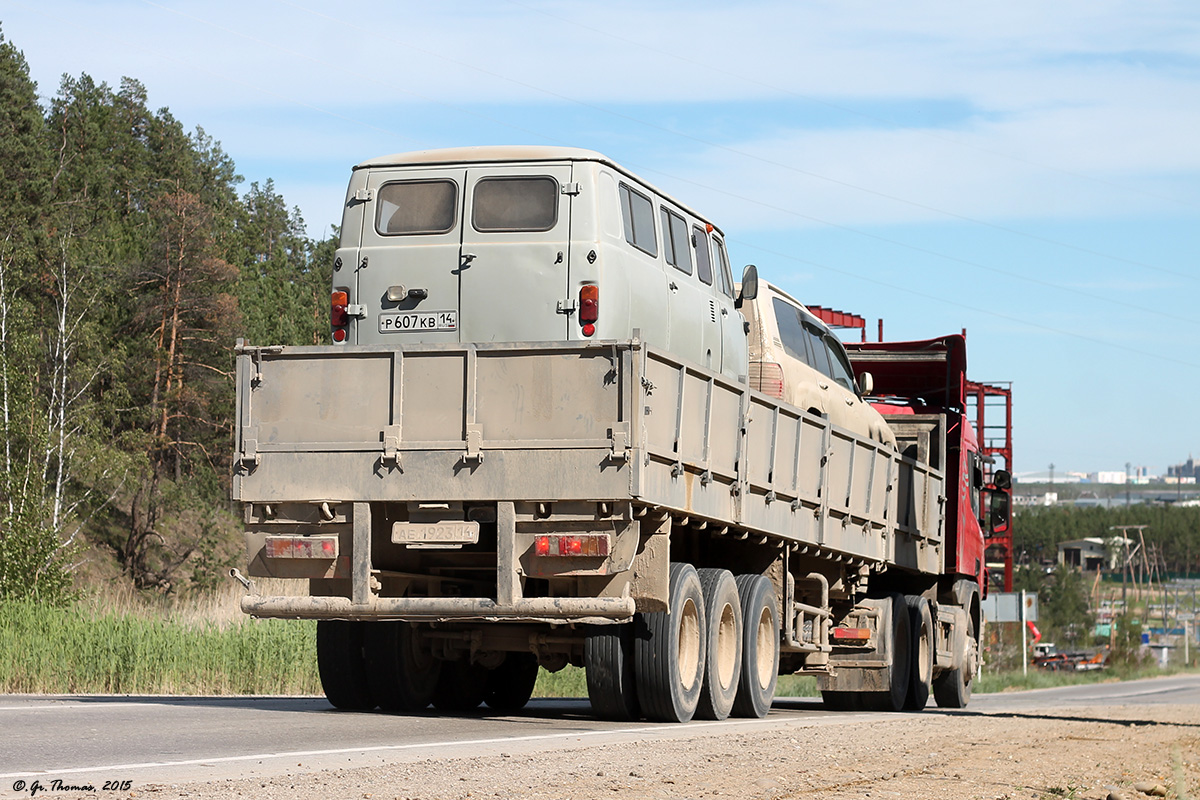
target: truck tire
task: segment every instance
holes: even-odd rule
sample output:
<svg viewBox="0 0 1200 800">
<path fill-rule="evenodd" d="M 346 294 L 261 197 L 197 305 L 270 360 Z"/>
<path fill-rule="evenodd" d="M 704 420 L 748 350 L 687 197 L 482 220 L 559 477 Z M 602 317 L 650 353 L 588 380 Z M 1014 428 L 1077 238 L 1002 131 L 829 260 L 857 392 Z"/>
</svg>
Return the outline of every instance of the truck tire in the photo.
<svg viewBox="0 0 1200 800">
<path fill-rule="evenodd" d="M 367 671 L 373 696 L 383 710 L 395 713 L 412 713 L 424 710 L 432 700 L 442 663 L 426 651 L 418 647 L 417 638 L 411 624 L 402 622 L 374 622 L 367 625 L 365 631 L 365 647 Z"/>
<path fill-rule="evenodd" d="M 635 667 L 637 694 L 644 714 L 649 720 L 665 722 L 687 722 L 694 716 L 702 687 L 706 654 L 706 624 L 704 599 L 696 569 L 689 564 L 675 562 L 670 565 L 668 606 L 669 612 L 646 613 L 635 616 Z"/>
<path fill-rule="evenodd" d="M 778 678 L 780 650 L 780 617 L 776 595 L 771 582 L 761 574 L 738 575 L 735 581 L 742 613 L 742 667 L 732 713 L 736 717 L 761 718 L 766 717 L 774 699 Z"/>
<path fill-rule="evenodd" d="M 959 666 L 943 672 L 933 679 L 933 693 L 938 706 L 942 708 L 962 708 L 967 706 L 971 696 L 976 663 L 975 622 L 970 610 L 971 604 L 967 603 L 967 628 L 964 634 L 955 636 L 955 642 L 960 649 Z"/>
<path fill-rule="evenodd" d="M 903 595 L 899 594 L 889 595 L 891 650 L 889 677 L 889 687 L 887 691 L 866 693 L 863 697 L 864 706 L 870 710 L 896 712 L 904 710 L 909 688 L 912 663 L 912 636 L 910 632 L 910 617 L 907 604 Z"/>
<path fill-rule="evenodd" d="M 523 709 L 532 696 L 537 679 L 539 668 L 537 656 L 530 652 L 523 653 L 509 652 L 502 663 L 487 674 L 484 701 L 490 709 L 503 713 L 511 713 Z"/>
<path fill-rule="evenodd" d="M 434 707 L 443 712 L 458 713 L 473 711 L 484 702 L 490 672 L 481 665 L 471 663 L 465 659 L 441 662 L 441 668 L 431 698 Z"/>
<path fill-rule="evenodd" d="M 584 648 L 584 660 L 588 694 L 594 713 L 601 718 L 620 721 L 636 720 L 641 716 L 637 695 L 635 665 L 634 622 L 615 625 L 596 625 L 589 627 Z"/>
<path fill-rule="evenodd" d="M 904 710 L 917 711 L 924 709 L 930 696 L 934 656 L 936 645 L 930 604 L 925 597 L 909 594 L 905 599 L 909 614 L 912 662 L 908 693 L 904 706 Z"/>
<path fill-rule="evenodd" d="M 364 653 L 364 623 L 338 620 L 319 620 L 317 624 L 317 651 L 318 669 L 322 687 L 327 698 L 334 707 L 343 710 L 372 710 L 376 705 L 370 690 Z"/>
<path fill-rule="evenodd" d="M 707 626 L 707 656 L 702 687 L 696 713 L 699 719 L 725 720 L 731 713 L 739 685 L 742 668 L 743 640 L 743 617 L 738 590 L 733 575 L 727 569 L 707 568 L 698 571 L 704 601 Z"/>
</svg>

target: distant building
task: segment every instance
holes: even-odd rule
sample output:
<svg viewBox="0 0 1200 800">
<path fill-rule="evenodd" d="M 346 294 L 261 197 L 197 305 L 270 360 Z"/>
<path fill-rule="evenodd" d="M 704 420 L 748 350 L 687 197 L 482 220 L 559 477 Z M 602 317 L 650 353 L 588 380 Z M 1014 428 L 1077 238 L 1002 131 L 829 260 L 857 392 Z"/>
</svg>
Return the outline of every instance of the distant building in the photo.
<svg viewBox="0 0 1200 800">
<path fill-rule="evenodd" d="M 1125 472 L 1119 471 L 1100 471 L 1088 474 L 1088 480 L 1093 483 L 1106 484 L 1126 484 L 1128 477 Z"/>
<path fill-rule="evenodd" d="M 1087 571 L 1094 571 L 1098 569 L 1113 571 L 1120 564 L 1122 551 L 1133 541 L 1123 537 L 1116 536 L 1107 538 L 1091 537 L 1079 540 L 1058 543 L 1058 563 Z"/>
<path fill-rule="evenodd" d="M 1014 504 L 1024 506 L 1052 506 L 1057 504 L 1058 500 L 1058 492 L 1046 492 L 1042 494 L 1037 494 L 1015 495 L 1013 499 Z"/>
<path fill-rule="evenodd" d="M 1182 464 L 1167 467 L 1167 478 L 1185 479 L 1190 478 L 1195 479 L 1200 476 L 1200 469 L 1195 462 L 1194 458 L 1189 456 L 1188 460 Z M 1181 481 L 1186 483 L 1187 481 Z"/>
</svg>

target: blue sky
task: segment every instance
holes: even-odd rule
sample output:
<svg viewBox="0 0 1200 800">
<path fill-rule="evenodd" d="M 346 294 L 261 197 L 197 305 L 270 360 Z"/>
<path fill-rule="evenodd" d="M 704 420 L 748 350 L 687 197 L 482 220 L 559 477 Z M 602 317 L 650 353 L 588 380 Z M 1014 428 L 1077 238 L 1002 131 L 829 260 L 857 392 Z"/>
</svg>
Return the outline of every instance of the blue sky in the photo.
<svg viewBox="0 0 1200 800">
<path fill-rule="evenodd" d="M 599 150 L 710 216 L 727 232 L 735 264 L 756 263 L 763 275 L 804 301 L 850 311 L 883 323 L 887 339 L 927 338 L 966 328 L 972 378 L 1014 382 L 1015 472 L 1123 470 L 1126 462 L 1158 472 L 1200 450 L 1200 9 L 1190 0 L 1016 0 L 986 4 L 838 2 L 542 2 L 538 0 L 433 3 L 296 0 L 0 1 L 0 30 L 25 54 L 43 96 L 53 96 L 61 75 L 87 73 L 114 86 L 126 75 L 145 83 L 152 107 L 166 106 L 189 127 L 200 125 L 223 145 L 248 183 L 270 179 L 317 236 L 337 221 L 350 166 L 369 157 L 409 150 L 475 144 L 566 144 Z"/>
</svg>

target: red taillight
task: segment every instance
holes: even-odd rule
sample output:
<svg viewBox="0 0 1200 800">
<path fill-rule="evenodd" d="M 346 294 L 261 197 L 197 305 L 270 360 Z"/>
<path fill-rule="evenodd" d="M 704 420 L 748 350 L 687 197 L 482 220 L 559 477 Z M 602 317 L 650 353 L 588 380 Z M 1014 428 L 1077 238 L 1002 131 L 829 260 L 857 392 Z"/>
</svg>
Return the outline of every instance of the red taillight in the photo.
<svg viewBox="0 0 1200 800">
<path fill-rule="evenodd" d="M 331 323 L 332 327 L 337 328 L 346 326 L 348 322 L 347 306 L 348 304 L 348 294 L 344 291 L 334 291 L 331 295 Z"/>
<path fill-rule="evenodd" d="M 783 369 L 777 362 L 751 362 L 749 371 L 750 387 L 774 397 L 783 398 Z"/>
<path fill-rule="evenodd" d="M 579 295 L 579 321 L 582 326 L 582 333 L 586 336 L 592 336 L 595 331 L 595 323 L 598 319 L 598 313 L 599 289 L 598 285 L 589 284 L 581 287 Z"/>
<path fill-rule="evenodd" d="M 335 342 L 341 342 L 345 341 L 346 337 L 346 330 L 343 328 L 335 328 L 332 333 L 332 337 Z"/>
<path fill-rule="evenodd" d="M 284 559 L 336 559 L 338 555 L 338 538 L 331 536 L 267 536 L 264 545 L 264 555 L 269 558 Z"/>
<path fill-rule="evenodd" d="M 868 642 L 870 638 L 870 629 L 866 628 L 857 628 L 837 627 L 832 629 L 833 639 L 837 642 L 848 644 L 860 644 Z"/>
<path fill-rule="evenodd" d="M 583 557 L 601 557 L 608 556 L 610 552 L 610 542 L 608 534 L 577 534 L 573 535 L 545 535 L 537 536 L 534 541 L 534 552 L 536 556 Z"/>
</svg>

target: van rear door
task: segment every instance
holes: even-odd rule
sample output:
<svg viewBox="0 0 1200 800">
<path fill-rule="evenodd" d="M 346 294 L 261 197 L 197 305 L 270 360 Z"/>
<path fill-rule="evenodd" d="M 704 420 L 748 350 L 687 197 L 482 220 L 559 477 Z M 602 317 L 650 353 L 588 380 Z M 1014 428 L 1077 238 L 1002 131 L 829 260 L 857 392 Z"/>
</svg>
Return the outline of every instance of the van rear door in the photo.
<svg viewBox="0 0 1200 800">
<path fill-rule="evenodd" d="M 464 216 L 460 275 L 460 335 L 462 341 L 559 341 L 567 339 L 571 319 L 559 311 L 559 302 L 570 298 L 568 283 L 570 249 L 572 168 L 570 164 L 550 165 L 536 164 L 504 165 L 467 170 L 467 202 Z"/>
<path fill-rule="evenodd" d="M 441 168 L 424 170 L 375 170 L 368 178 L 369 201 L 364 219 L 357 269 L 357 300 L 366 315 L 357 324 L 357 343 L 459 342 L 459 272 L 466 170 Z"/>
</svg>

